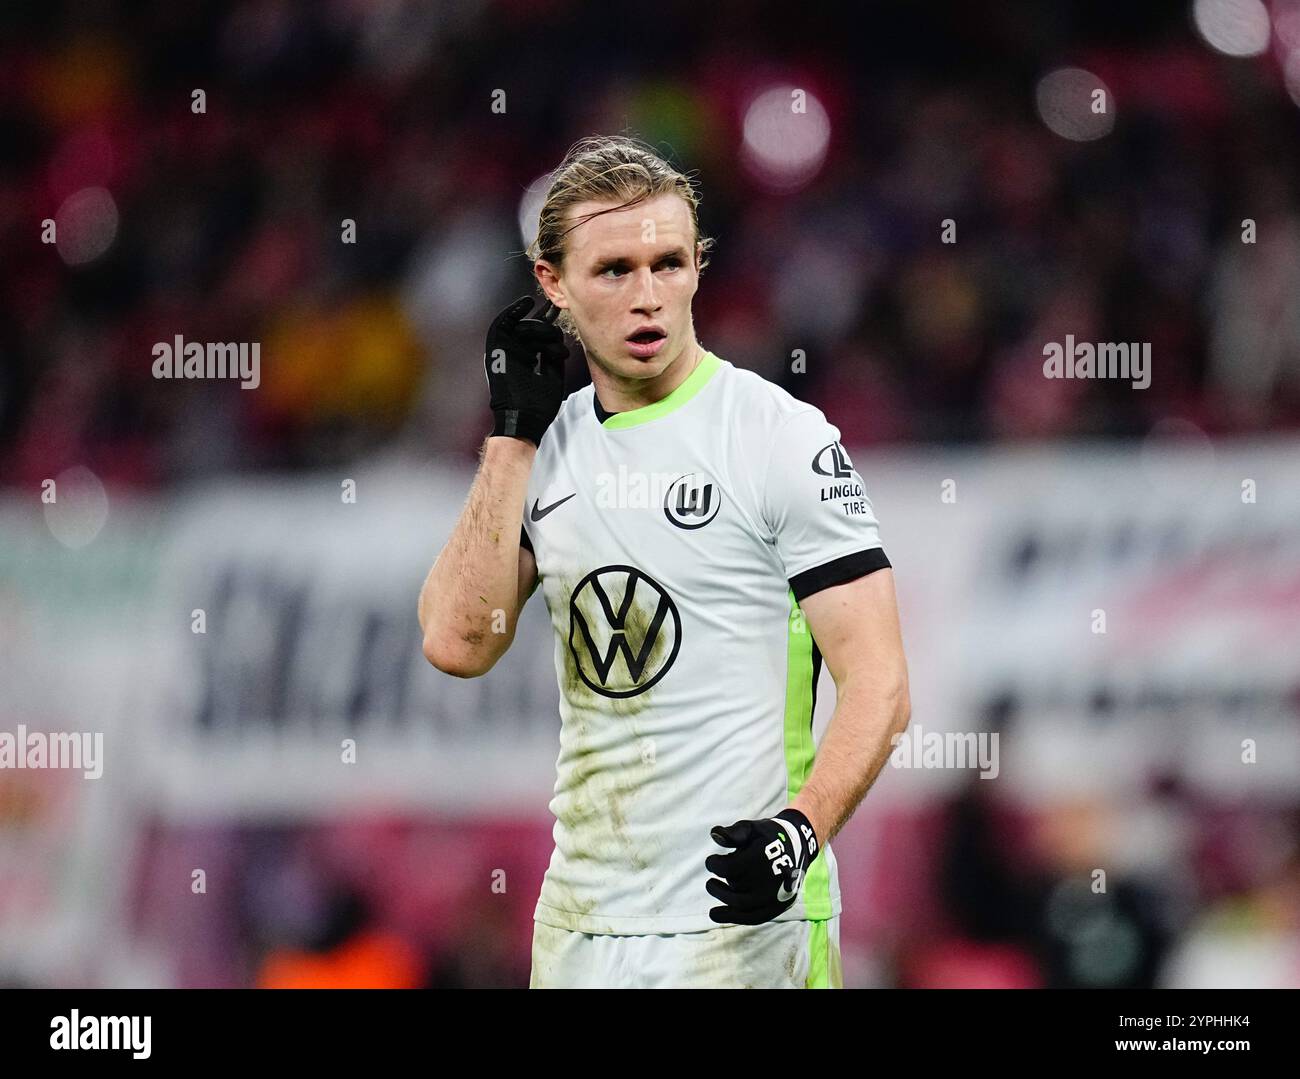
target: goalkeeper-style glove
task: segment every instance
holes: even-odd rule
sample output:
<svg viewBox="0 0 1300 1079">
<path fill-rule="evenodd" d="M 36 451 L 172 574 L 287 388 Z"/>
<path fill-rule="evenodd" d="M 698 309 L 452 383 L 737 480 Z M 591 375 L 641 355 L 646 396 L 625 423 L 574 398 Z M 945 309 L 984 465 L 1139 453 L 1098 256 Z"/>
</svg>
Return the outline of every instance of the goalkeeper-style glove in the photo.
<svg viewBox="0 0 1300 1079">
<path fill-rule="evenodd" d="M 804 880 L 805 872 L 818 853 L 819 845 L 813 828 L 804 813 L 791 807 L 768 819 L 739 821 L 726 828 L 714 827 L 710 833 L 716 843 L 737 849 L 725 854 L 711 854 L 705 861 L 706 871 L 726 879 L 709 878 L 705 886 L 709 893 L 725 905 L 710 909 L 710 917 L 714 922 L 753 925 L 770 921 L 793 906 Z"/>
<path fill-rule="evenodd" d="M 551 322 L 559 312 L 547 301 L 539 317 L 526 317 L 533 305 L 533 300 L 525 295 L 496 315 L 487 333 L 484 362 L 494 420 L 493 434 L 522 438 L 539 445 L 544 433 L 555 418 L 563 401 L 564 361 L 569 353 L 561 330 Z"/>
</svg>

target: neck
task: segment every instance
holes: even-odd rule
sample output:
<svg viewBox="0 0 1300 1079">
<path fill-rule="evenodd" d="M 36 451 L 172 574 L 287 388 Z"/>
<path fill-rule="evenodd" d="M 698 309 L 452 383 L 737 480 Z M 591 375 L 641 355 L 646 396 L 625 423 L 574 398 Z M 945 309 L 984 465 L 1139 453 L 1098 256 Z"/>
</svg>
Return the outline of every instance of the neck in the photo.
<svg viewBox="0 0 1300 1079">
<path fill-rule="evenodd" d="M 666 397 L 687 379 L 703 358 L 704 350 L 693 337 L 677 359 L 652 379 L 628 379 L 612 374 L 595 362 L 589 363 L 591 377 L 599 403 L 607 412 L 625 412 L 652 404 Z"/>
</svg>

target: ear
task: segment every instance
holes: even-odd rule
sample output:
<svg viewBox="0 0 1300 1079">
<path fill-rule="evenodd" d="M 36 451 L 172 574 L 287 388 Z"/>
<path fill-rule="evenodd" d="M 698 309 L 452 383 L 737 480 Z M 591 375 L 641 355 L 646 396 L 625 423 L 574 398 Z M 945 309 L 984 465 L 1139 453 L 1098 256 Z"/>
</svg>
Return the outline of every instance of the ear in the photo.
<svg viewBox="0 0 1300 1079">
<path fill-rule="evenodd" d="M 548 261 L 539 259 L 534 265 L 533 270 L 535 278 L 551 303 L 558 309 L 567 309 L 568 305 L 567 298 L 557 268 Z"/>
</svg>

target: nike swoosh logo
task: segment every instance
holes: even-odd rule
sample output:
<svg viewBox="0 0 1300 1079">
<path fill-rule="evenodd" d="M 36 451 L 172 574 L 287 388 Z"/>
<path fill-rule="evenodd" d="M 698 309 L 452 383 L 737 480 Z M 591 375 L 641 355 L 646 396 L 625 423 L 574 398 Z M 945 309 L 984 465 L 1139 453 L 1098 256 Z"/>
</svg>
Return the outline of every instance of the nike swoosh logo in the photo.
<svg viewBox="0 0 1300 1079">
<path fill-rule="evenodd" d="M 802 883 L 802 871 L 796 871 L 794 875 L 793 884 L 793 889 L 788 889 L 783 880 L 778 890 L 777 897 L 778 902 L 784 903 L 794 898 L 797 894 Z"/>
<path fill-rule="evenodd" d="M 539 510 L 539 500 L 535 499 L 531 514 L 531 520 L 535 523 L 541 520 L 550 513 L 570 499 L 576 496 L 576 491 L 568 496 L 557 501 L 544 508 Z"/>
</svg>

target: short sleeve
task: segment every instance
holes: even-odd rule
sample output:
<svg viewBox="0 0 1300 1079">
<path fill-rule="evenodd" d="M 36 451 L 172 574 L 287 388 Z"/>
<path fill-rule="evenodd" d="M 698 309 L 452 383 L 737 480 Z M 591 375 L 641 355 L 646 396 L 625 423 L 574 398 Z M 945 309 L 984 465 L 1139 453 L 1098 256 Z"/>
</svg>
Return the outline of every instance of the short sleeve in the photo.
<svg viewBox="0 0 1300 1079">
<path fill-rule="evenodd" d="M 875 514 L 861 478 L 839 440 L 840 431 L 818 409 L 810 407 L 795 414 L 774 435 L 761 493 L 761 511 L 797 601 L 821 590 L 891 566 L 883 550 Z"/>
</svg>

